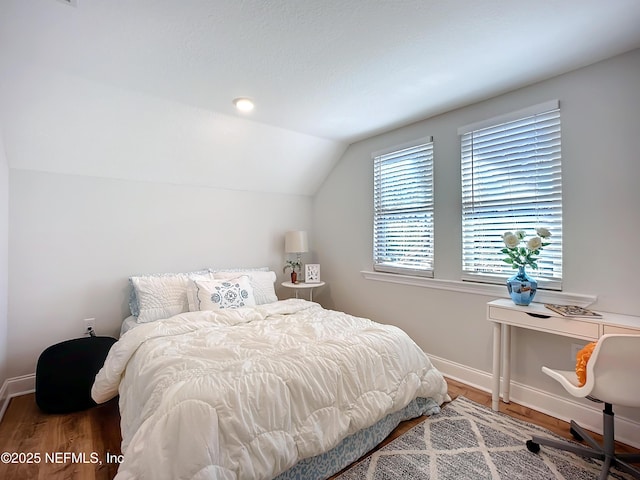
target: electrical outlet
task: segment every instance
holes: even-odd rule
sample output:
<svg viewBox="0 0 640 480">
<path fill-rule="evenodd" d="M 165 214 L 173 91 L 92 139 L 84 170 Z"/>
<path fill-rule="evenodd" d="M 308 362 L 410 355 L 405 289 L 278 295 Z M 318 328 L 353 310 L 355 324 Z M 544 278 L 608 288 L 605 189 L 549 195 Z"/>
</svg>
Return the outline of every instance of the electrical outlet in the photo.
<svg viewBox="0 0 640 480">
<path fill-rule="evenodd" d="M 90 332 L 95 332 L 95 318 L 86 318 L 88 319 L 84 319 L 84 334 L 88 335 L 92 333 Z"/>
<path fill-rule="evenodd" d="M 576 361 L 576 359 L 578 352 L 584 348 L 584 345 L 578 344 L 571 344 L 571 360 L 574 364 Z"/>
</svg>

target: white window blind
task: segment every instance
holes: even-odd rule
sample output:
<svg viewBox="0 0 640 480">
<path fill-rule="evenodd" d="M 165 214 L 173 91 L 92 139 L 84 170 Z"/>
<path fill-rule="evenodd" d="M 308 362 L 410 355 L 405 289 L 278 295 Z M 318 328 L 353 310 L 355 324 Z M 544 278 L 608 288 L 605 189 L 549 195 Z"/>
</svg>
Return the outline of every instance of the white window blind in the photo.
<svg viewBox="0 0 640 480">
<path fill-rule="evenodd" d="M 505 277 L 515 274 L 515 270 L 503 261 L 506 256 L 500 250 L 504 247 L 502 236 L 505 231 L 525 230 L 528 238 L 534 234 L 537 227 L 546 227 L 551 233 L 550 244 L 540 252 L 537 270 L 527 269 L 529 274 L 538 280 L 541 287 L 561 290 L 562 272 L 562 191 L 561 168 L 561 119 L 558 101 L 554 101 L 513 114 L 516 119 L 494 119 L 493 125 L 477 125 L 461 128 L 461 137 L 463 280 L 502 282 Z"/>
<path fill-rule="evenodd" d="M 374 167 L 374 239 L 373 244 L 374 270 L 392 273 L 398 273 L 433 277 L 433 143 L 430 137 L 385 151 L 373 153 Z"/>
</svg>

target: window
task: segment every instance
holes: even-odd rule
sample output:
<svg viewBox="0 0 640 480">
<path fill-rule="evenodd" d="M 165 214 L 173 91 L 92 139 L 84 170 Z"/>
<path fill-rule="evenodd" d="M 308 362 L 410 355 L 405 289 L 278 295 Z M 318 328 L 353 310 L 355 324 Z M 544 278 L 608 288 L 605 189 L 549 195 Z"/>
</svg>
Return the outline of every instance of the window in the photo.
<svg viewBox="0 0 640 480">
<path fill-rule="evenodd" d="M 545 227 L 552 233 L 551 242 L 539 255 L 538 268 L 533 274 L 543 288 L 561 289 L 562 273 L 562 192 L 561 169 L 561 121 L 559 104 L 556 100 L 498 118 L 461 128 L 462 218 L 463 235 L 462 242 L 463 280 L 490 282 L 504 281 L 504 277 L 516 272 L 502 260 L 506 256 L 499 251 L 504 247 L 501 235 L 506 231 L 525 230 L 528 237 L 535 233 L 535 227 Z"/>
<path fill-rule="evenodd" d="M 423 139 L 372 155 L 374 162 L 374 239 L 373 244 L 374 270 L 392 273 L 398 273 L 433 277 L 433 145 L 432 138 Z"/>
</svg>

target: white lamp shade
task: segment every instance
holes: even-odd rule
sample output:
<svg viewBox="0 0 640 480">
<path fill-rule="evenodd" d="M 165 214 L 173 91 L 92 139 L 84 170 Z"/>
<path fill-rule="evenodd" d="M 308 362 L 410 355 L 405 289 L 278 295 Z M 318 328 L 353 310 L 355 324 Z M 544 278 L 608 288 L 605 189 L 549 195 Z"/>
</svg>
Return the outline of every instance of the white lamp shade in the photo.
<svg viewBox="0 0 640 480">
<path fill-rule="evenodd" d="M 306 231 L 288 231 L 285 236 L 285 253 L 301 253 L 308 252 L 308 239 Z"/>
</svg>

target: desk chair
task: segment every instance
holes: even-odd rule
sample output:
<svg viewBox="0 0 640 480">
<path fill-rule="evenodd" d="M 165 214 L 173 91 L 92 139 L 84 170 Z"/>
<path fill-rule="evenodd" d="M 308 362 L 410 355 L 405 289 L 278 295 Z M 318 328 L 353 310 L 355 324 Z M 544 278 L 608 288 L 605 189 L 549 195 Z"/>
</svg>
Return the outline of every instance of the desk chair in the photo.
<svg viewBox="0 0 640 480">
<path fill-rule="evenodd" d="M 570 442 L 534 436 L 527 443 L 527 448 L 536 454 L 540 449 L 540 444 L 571 452 L 581 456 L 599 459 L 605 461 L 599 478 L 605 480 L 608 476 L 610 467 L 614 466 L 630 474 L 636 478 L 640 478 L 640 469 L 633 467 L 629 463 L 640 462 L 640 454 L 615 454 L 614 435 L 614 416 L 612 405 L 631 407 L 640 407 L 640 375 L 638 368 L 640 361 L 640 335 L 620 335 L 608 334 L 600 338 L 587 364 L 586 383 L 580 388 L 575 371 L 561 371 L 543 367 L 542 371 L 559 382 L 571 394 L 576 397 L 584 397 L 599 403 L 604 403 L 603 418 L 603 446 L 599 445 L 585 430 L 572 420 L 570 432 L 578 440 L 584 440 L 590 447 Z"/>
</svg>

